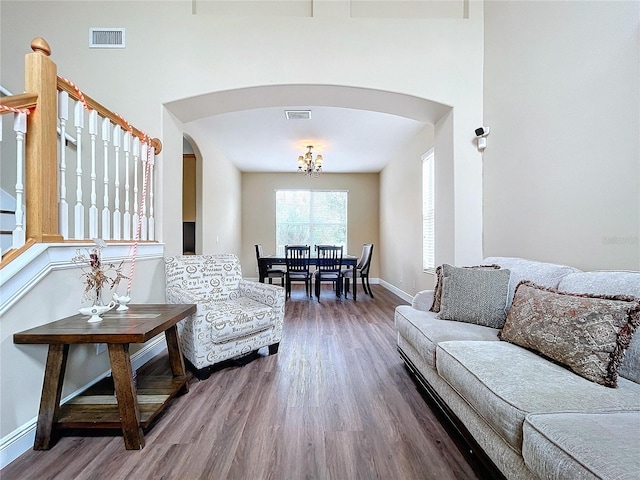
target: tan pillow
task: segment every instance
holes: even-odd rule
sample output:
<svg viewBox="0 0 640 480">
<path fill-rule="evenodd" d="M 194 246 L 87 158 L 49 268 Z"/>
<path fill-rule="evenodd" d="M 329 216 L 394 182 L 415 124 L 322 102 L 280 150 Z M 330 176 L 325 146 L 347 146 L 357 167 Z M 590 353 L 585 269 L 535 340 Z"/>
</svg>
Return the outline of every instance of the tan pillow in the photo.
<svg viewBox="0 0 640 480">
<path fill-rule="evenodd" d="M 524 280 L 518 286 L 503 329 L 499 335 L 501 339 L 535 351 L 567 367 L 575 373 L 589 380 L 608 387 L 616 387 L 619 367 L 636 329 L 640 322 L 640 301 L 632 297 L 622 296 L 605 296 L 567 293 L 539 286 Z"/>
<path fill-rule="evenodd" d="M 436 269 L 436 285 L 434 291 L 434 295 L 432 305 L 429 311 L 435 312 L 439 312 L 441 307 L 442 289 L 442 266 L 438 266 Z M 485 265 L 469 266 L 462 268 L 483 269 L 501 269 L 500 265 L 494 264 L 489 265 Z"/>
</svg>

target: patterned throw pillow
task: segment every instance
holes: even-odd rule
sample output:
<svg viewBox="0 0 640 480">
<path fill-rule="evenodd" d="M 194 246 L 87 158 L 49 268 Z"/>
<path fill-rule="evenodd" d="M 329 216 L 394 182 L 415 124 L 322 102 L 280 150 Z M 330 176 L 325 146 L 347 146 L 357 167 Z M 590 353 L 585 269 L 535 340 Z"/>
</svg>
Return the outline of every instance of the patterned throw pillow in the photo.
<svg viewBox="0 0 640 480">
<path fill-rule="evenodd" d="M 617 387 L 618 367 L 640 321 L 640 301 L 632 297 L 618 296 L 572 294 L 538 286 L 529 281 L 523 281 L 518 286 L 504 327 L 500 334 L 501 339 L 535 351 L 567 367 L 577 374 L 589 380 L 608 387 Z"/>
<path fill-rule="evenodd" d="M 431 308 L 429 310 L 433 312 L 439 312 L 441 307 L 442 287 L 442 266 L 438 266 L 435 271 L 436 275 L 436 287 L 435 285 L 433 300 Z M 500 265 L 494 264 L 486 265 L 466 266 L 462 268 L 483 269 L 501 269 Z"/>
<path fill-rule="evenodd" d="M 510 273 L 509 269 L 482 269 L 459 267 L 443 264 L 442 269 L 442 293 L 440 309 L 437 318 L 464 322 L 497 328 L 503 328 L 506 316 L 506 306 Z"/>
</svg>

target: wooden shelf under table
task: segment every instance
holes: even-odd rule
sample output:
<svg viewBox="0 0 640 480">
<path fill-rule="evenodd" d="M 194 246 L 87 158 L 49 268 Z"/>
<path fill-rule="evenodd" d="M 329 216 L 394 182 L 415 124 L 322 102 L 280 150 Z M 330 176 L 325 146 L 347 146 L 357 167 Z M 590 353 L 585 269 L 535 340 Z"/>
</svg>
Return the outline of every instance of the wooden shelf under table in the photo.
<svg viewBox="0 0 640 480">
<path fill-rule="evenodd" d="M 189 386 L 177 332 L 176 324 L 196 311 L 196 304 L 175 305 L 171 304 L 147 304 L 143 305 L 130 305 L 127 311 L 112 311 L 103 315 L 102 321 L 88 324 L 87 317 L 77 314 L 56 321 L 14 334 L 13 339 L 16 344 L 49 344 L 34 444 L 34 450 L 48 450 L 55 442 L 58 430 L 78 428 L 119 428 L 122 432 L 125 448 L 129 450 L 143 449 L 145 443 L 143 431 L 166 406 L 168 401 L 178 394 L 188 392 Z M 63 383 L 70 344 L 107 343 L 113 382 L 111 388 L 105 392 L 88 394 L 96 390 L 92 387 L 76 399 L 60 406 Z M 163 332 L 165 337 L 172 375 L 164 378 L 160 377 L 141 378 L 136 389 L 129 351 L 129 343 L 145 343 Z"/>
<path fill-rule="evenodd" d="M 60 412 L 56 427 L 62 429 L 118 429 L 122 427 L 117 400 L 114 394 L 112 378 L 108 378 L 87 390 L 68 402 L 60 406 Z M 167 406 L 170 400 L 179 394 L 189 379 L 188 375 L 174 377 L 169 375 L 155 376 L 138 377 L 137 399 L 140 423 L 140 428 L 147 429 L 153 421 Z"/>
</svg>

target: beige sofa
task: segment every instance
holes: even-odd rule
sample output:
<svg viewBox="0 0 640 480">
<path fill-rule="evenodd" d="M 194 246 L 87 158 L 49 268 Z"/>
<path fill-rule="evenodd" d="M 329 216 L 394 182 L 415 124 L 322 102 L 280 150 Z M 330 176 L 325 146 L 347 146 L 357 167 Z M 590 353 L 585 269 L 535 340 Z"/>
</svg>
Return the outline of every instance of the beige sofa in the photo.
<svg viewBox="0 0 640 480">
<path fill-rule="evenodd" d="M 283 333 L 285 296 L 285 289 L 278 286 L 243 280 L 239 258 L 233 254 L 172 256 L 165 258 L 166 293 L 167 303 L 190 303 L 197 304 L 196 314 L 178 323 L 178 331 L 183 354 L 198 377 L 203 379 L 208 377 L 213 367 L 227 360 L 243 358 L 263 347 L 268 346 L 270 355 L 276 353 Z"/>
<path fill-rule="evenodd" d="M 634 335 L 619 367 L 616 389 L 585 378 L 532 350 L 498 338 L 502 328 L 440 318 L 441 314 L 430 311 L 434 303 L 434 291 L 423 291 L 414 297 L 412 304 L 397 307 L 395 314 L 399 353 L 419 383 L 465 438 L 471 450 L 480 450 L 478 458 L 484 460 L 490 476 L 501 475 L 509 479 L 640 479 L 640 334 Z M 585 294 L 626 295 L 640 299 L 640 272 L 583 272 L 571 267 L 508 257 L 492 257 L 484 260 L 483 264 L 496 265 L 509 270 L 505 309 L 507 325 L 517 309 L 522 309 L 518 290 L 518 307 L 512 307 L 517 287 L 522 280 L 561 291 Z M 557 335 L 550 335 L 547 340 L 554 344 Z M 463 305 L 462 312 L 474 309 Z"/>
</svg>

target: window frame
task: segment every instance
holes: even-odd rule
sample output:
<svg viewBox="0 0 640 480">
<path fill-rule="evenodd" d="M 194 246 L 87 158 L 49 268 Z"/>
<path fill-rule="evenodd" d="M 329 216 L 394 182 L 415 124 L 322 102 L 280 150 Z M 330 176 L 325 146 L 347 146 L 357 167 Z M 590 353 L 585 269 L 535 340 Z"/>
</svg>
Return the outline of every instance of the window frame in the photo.
<svg viewBox="0 0 640 480">
<path fill-rule="evenodd" d="M 435 273 L 436 265 L 435 259 L 436 253 L 435 219 L 437 215 L 435 205 L 435 149 L 432 148 L 421 156 L 422 180 L 421 178 L 422 196 L 422 264 L 423 272 L 428 273 Z"/>
<path fill-rule="evenodd" d="M 279 200 L 278 196 L 279 192 L 308 192 L 310 196 L 309 201 L 309 215 L 307 225 L 309 225 L 309 244 L 313 250 L 316 244 L 313 234 L 314 230 L 314 225 L 319 225 L 344 227 L 344 239 L 343 243 L 336 243 L 336 245 L 342 245 L 345 252 L 348 244 L 348 213 L 349 189 L 322 189 L 300 188 L 280 188 L 275 190 L 275 239 L 276 253 L 280 255 L 284 255 L 284 245 L 279 245 L 278 241 L 279 225 L 278 204 Z M 345 196 L 344 225 L 340 222 L 332 223 L 313 223 L 313 215 L 314 195 L 328 192 L 343 193 Z"/>
</svg>

